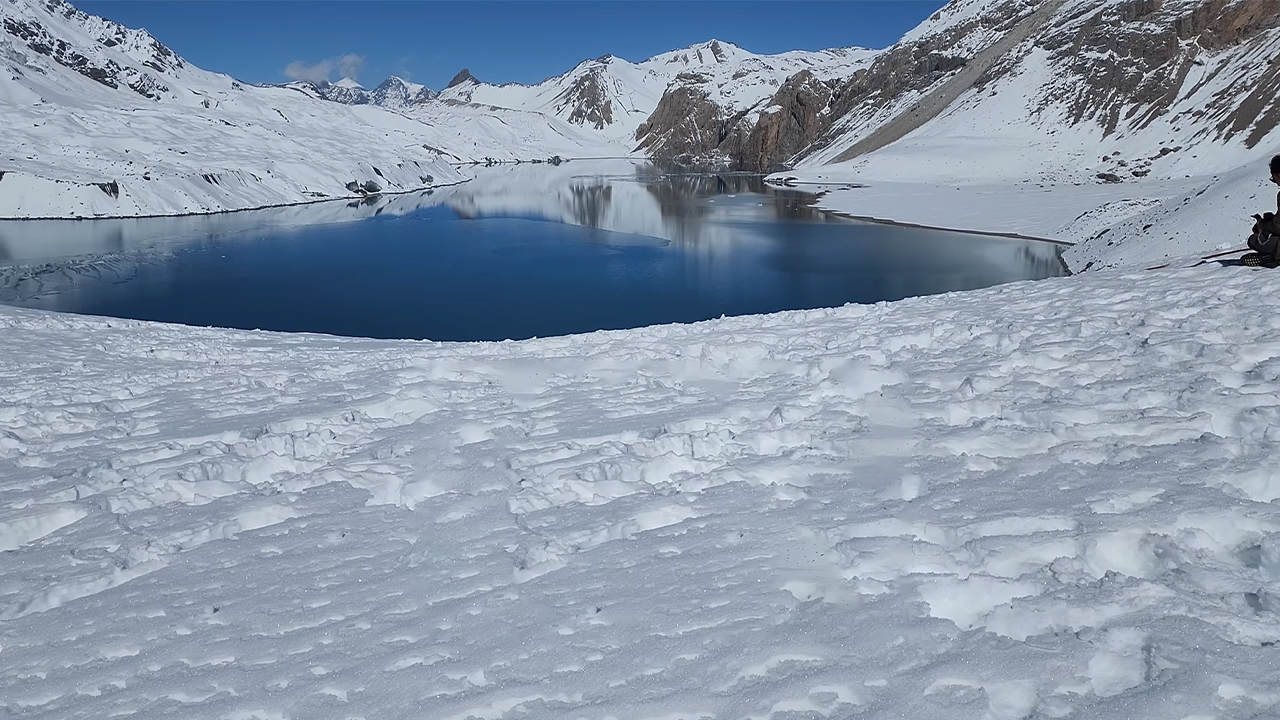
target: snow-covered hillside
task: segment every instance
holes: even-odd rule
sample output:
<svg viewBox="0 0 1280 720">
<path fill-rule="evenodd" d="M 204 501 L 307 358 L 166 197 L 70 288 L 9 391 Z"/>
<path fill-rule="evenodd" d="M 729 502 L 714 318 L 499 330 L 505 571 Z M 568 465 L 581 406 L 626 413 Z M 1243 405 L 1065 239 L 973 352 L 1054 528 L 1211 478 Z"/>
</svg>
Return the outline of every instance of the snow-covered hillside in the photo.
<svg viewBox="0 0 1280 720">
<path fill-rule="evenodd" d="M 293 89 L 248 86 L 192 66 L 146 33 L 82 13 L 62 1 L 4 0 L 0 2 L 0 101 L 6 124 L 0 136 L 0 217 L 87 217 L 198 213 L 304 202 L 356 194 L 347 184 L 393 192 L 461 181 L 462 177 L 433 149 L 439 138 L 422 124 L 379 108 L 344 106 L 311 98 Z"/>
<path fill-rule="evenodd" d="M 1260 0 L 1168 0 L 1159 3 L 1128 0 L 956 0 L 875 60 L 869 77 L 899 80 L 899 92 L 881 91 L 870 79 L 846 86 L 844 96 L 857 98 L 785 175 L 808 181 L 868 183 L 868 190 L 841 190 L 823 197 L 824 205 L 854 214 L 947 225 L 956 214 L 965 226 L 1003 230 L 1036 210 L 1018 200 L 1043 188 L 1058 189 L 1074 212 L 1066 216 L 1051 198 L 1040 205 L 1048 215 L 1018 229 L 1083 243 L 1066 255 L 1073 268 L 1152 264 L 1170 256 L 1194 255 L 1224 245 L 1242 245 L 1249 228 L 1248 214 L 1276 208 L 1265 164 L 1280 147 L 1275 130 L 1280 100 L 1272 91 L 1276 68 L 1270 61 L 1280 49 L 1280 5 Z M 923 77 L 894 67 L 924 51 L 948 58 L 942 70 Z M 1077 206 L 1081 185 L 1099 186 L 1097 205 Z M 925 206 L 914 199 L 949 195 L 942 203 Z"/>
<path fill-rule="evenodd" d="M 173 718 L 725 718 L 934 718 L 941 720 L 1268 718 L 1280 711 L 1280 487 L 1274 470 L 1280 390 L 1280 319 L 1255 307 L 1277 289 L 1274 272 L 1217 268 L 1128 274 L 1105 272 L 932 298 L 513 343 L 439 345 L 200 329 L 0 308 L 0 369 L 7 405 L 0 405 L 0 712 L 35 720 L 125 715 Z"/>
</svg>

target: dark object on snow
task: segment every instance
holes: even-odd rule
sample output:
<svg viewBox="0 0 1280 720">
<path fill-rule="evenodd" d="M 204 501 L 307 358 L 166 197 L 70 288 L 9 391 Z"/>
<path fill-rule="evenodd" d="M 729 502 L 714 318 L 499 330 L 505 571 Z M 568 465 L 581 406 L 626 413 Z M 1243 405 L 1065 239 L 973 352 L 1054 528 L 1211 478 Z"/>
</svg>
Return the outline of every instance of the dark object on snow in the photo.
<svg viewBox="0 0 1280 720">
<path fill-rule="evenodd" d="M 118 199 L 119 191 L 118 183 L 115 181 L 107 183 L 96 183 L 96 186 L 114 199 Z"/>
<path fill-rule="evenodd" d="M 1280 262 L 1275 255 L 1255 253 L 1247 253 L 1240 258 L 1240 264 L 1249 267 L 1256 267 L 1275 268 Z"/>
<path fill-rule="evenodd" d="M 1253 214 L 1255 222 L 1248 240 L 1248 247 L 1261 255 L 1270 256 L 1275 256 L 1280 249 L 1280 225 L 1274 213 L 1268 212 L 1263 215 Z"/>
<path fill-rule="evenodd" d="M 349 192 L 362 195 L 371 195 L 380 193 L 382 188 L 376 183 L 372 181 L 365 181 L 363 184 L 358 181 L 350 181 L 345 186 Z"/>
<path fill-rule="evenodd" d="M 1121 183 L 1122 179 L 1116 174 L 1107 172 L 1102 172 L 1095 175 L 1098 179 L 1106 183 Z"/>
</svg>

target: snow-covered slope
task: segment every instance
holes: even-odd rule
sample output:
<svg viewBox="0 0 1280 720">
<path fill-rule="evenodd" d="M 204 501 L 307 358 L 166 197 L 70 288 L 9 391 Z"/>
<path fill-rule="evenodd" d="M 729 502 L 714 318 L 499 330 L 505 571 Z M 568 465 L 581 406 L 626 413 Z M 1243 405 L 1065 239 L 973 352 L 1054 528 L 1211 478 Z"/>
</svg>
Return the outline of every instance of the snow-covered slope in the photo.
<svg viewBox="0 0 1280 720">
<path fill-rule="evenodd" d="M 797 171 L 784 173 L 804 180 L 916 184 L 916 190 L 896 185 L 901 192 L 931 195 L 937 187 L 960 188 L 947 205 L 912 209 L 906 201 L 893 218 L 946 224 L 949 210 L 964 213 L 974 199 L 972 188 L 1035 186 L 1106 185 L 1101 203 L 1066 219 L 1051 232 L 1060 238 L 1083 243 L 1066 256 L 1074 268 L 1146 264 L 1243 242 L 1249 213 L 1276 209 L 1266 182 L 1266 162 L 1280 147 L 1275 130 L 1280 114 L 1280 97 L 1273 90 L 1279 70 L 1271 60 L 1280 49 L 1280 5 L 1266 0 L 1043 0 L 956 0 L 877 58 L 864 78 L 852 78 L 841 91 L 846 105 L 832 108 L 840 117 L 803 155 Z M 825 204 L 856 214 L 886 214 L 881 193 L 846 191 L 823 199 Z M 989 227 L 1004 225 L 1009 214 L 1027 209 L 1010 201 L 1003 208 L 989 203 Z M 910 60 L 932 52 L 939 69 L 922 74 Z M 1012 42 L 998 53 L 983 54 L 1006 39 Z"/>
<path fill-rule="evenodd" d="M 81 12 L 60 0 L 0 0 L 0 103 L 6 125 L 0 135 L 0 217 L 82 217 L 196 213 L 294 203 L 355 194 L 347 184 L 393 192 L 459 181 L 461 177 L 431 146 L 439 139 L 420 123 L 375 107 L 348 107 L 315 99 L 295 89 L 245 86 L 228 77 L 195 68 L 147 34 Z"/>
<path fill-rule="evenodd" d="M 131 716 L 177 718 L 636 718 L 945 720 L 1271 718 L 1280 710 L 1280 488 L 1275 469 L 1280 323 L 1255 302 L 1276 293 L 1275 273 L 1203 268 L 1176 272 L 1102 273 L 915 300 L 513 343 L 439 345 L 200 329 L 0 308 L 0 370 L 7 404 L 0 406 L 0 712 L 34 720 Z"/>
</svg>

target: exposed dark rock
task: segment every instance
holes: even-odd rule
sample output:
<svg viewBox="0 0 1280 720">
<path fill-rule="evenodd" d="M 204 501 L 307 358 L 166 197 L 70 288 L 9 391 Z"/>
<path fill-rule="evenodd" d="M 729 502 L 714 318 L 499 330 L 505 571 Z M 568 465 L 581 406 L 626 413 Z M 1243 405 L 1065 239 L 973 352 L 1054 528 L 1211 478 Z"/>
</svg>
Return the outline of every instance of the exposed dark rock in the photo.
<svg viewBox="0 0 1280 720">
<path fill-rule="evenodd" d="M 44 27 L 33 21 L 25 21 L 5 16 L 2 26 L 5 32 L 24 42 L 28 48 L 112 89 L 116 89 L 123 85 L 145 97 L 156 99 L 170 90 L 166 85 L 148 74 L 122 66 L 111 60 L 96 62 L 87 57 L 62 39 L 53 37 Z M 147 35 L 150 40 L 153 59 L 143 63 L 161 72 L 172 67 L 182 67 L 182 61 L 170 50 Z M 120 42 L 131 31 L 111 22 L 107 31 L 115 34 L 99 41 L 108 48 Z M 87 20 L 86 15 L 64 3 L 49 10 L 60 10 L 69 17 L 79 16 Z M 169 59 L 167 66 L 154 58 Z"/>
<path fill-rule="evenodd" d="M 1105 172 L 1101 172 L 1095 176 L 1104 183 L 1119 183 L 1123 181 L 1119 176 L 1113 173 Z"/>
<path fill-rule="evenodd" d="M 382 189 L 378 184 L 371 180 L 362 182 L 354 180 L 347 183 L 345 186 L 348 191 L 356 194 L 365 195 L 372 195 L 379 194 Z"/>
<path fill-rule="evenodd" d="M 1201 56 L 1210 57 L 1227 48 L 1263 41 L 1265 32 L 1280 27 L 1280 4 L 1270 0 L 1132 0 L 1124 3 L 1099 7 L 1042 35 L 1036 42 L 1070 70 L 1069 81 L 1060 84 L 1072 121 L 1095 120 L 1108 135 L 1123 127 L 1141 129 L 1167 114 L 1177 99 L 1220 79 L 1221 66 L 1190 85 L 1193 68 L 1204 64 Z M 1218 120 L 1215 130 L 1222 141 L 1244 133 L 1246 146 L 1252 147 L 1280 124 L 1280 65 L 1270 63 L 1260 78 L 1232 77 L 1207 106 L 1187 111 L 1196 119 L 1210 118 Z"/>
<path fill-rule="evenodd" d="M 370 104 L 395 108 L 421 104 L 434 98 L 436 94 L 428 88 L 422 87 L 415 92 L 407 82 L 398 77 L 391 76 L 372 91 L 368 93 L 368 100 Z"/>
<path fill-rule="evenodd" d="M 479 81 L 470 73 L 468 69 L 464 68 L 455 75 L 446 86 L 446 88 L 451 88 L 468 81 L 477 82 Z"/>
<path fill-rule="evenodd" d="M 579 77 L 554 100 L 557 112 L 562 111 L 567 108 L 571 108 L 567 118 L 570 123 L 593 127 L 600 130 L 613 123 L 612 102 L 607 98 L 600 75 L 601 68 L 597 67 Z"/>
<path fill-rule="evenodd" d="M 829 105 L 834 93 L 833 85 L 820 81 L 810 71 L 805 70 L 789 78 L 767 102 L 765 107 L 777 109 L 761 115 L 741 147 L 735 154 L 736 166 L 740 169 L 769 172 L 785 169 L 788 161 L 829 127 L 830 115 L 823 112 Z"/>
<path fill-rule="evenodd" d="M 641 124 L 636 130 L 637 149 L 647 150 L 653 158 L 689 162 L 695 162 L 716 153 L 723 138 L 720 107 L 710 100 L 706 91 L 695 83 L 686 81 L 667 90 L 646 122 Z"/>
<path fill-rule="evenodd" d="M 114 199 L 118 199 L 119 193 L 119 187 L 117 181 L 112 181 L 108 183 L 95 183 L 96 186 L 106 194 Z"/>
</svg>

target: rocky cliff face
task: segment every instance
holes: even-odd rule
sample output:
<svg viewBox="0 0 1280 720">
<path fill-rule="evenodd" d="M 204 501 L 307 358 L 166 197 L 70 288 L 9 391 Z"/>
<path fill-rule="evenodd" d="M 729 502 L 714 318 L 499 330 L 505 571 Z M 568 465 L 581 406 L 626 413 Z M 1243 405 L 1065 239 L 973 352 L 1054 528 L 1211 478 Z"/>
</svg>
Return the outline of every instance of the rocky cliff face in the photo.
<svg viewBox="0 0 1280 720">
<path fill-rule="evenodd" d="M 1273 130 L 1280 119 L 1280 64 L 1276 64 L 1273 38 L 1267 31 L 1280 27 L 1280 4 L 1270 0 L 1131 0 L 1108 3 L 1081 3 L 1080 11 L 1051 27 L 1037 42 L 1067 72 L 1053 85 L 1054 97 L 1065 104 L 1072 122 L 1094 121 L 1108 134 L 1122 130 L 1141 130 L 1172 111 L 1172 120 L 1208 126 L 1219 141 L 1241 136 L 1250 148 Z M 1220 79 L 1226 82 L 1200 107 L 1177 107 L 1181 99 Z M 1220 58 L 1229 52 L 1255 56 L 1256 72 L 1242 72 Z"/>
<path fill-rule="evenodd" d="M 832 101 L 838 98 L 839 84 L 833 81 L 821 81 L 809 71 L 803 71 L 789 79 L 770 100 L 740 147 L 730 150 L 737 169 L 770 172 L 786 168 L 789 160 L 807 147 L 830 126 Z"/>
<path fill-rule="evenodd" d="M 694 73 L 681 73 L 664 93 L 648 120 L 640 125 L 636 131 L 637 149 L 646 151 L 654 159 L 670 160 L 685 164 L 699 164 L 716 155 L 727 134 L 721 108 L 709 98 L 707 91 L 702 86 L 706 80 L 704 76 Z"/>
</svg>

